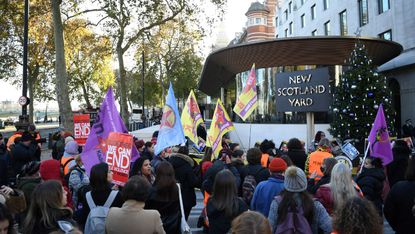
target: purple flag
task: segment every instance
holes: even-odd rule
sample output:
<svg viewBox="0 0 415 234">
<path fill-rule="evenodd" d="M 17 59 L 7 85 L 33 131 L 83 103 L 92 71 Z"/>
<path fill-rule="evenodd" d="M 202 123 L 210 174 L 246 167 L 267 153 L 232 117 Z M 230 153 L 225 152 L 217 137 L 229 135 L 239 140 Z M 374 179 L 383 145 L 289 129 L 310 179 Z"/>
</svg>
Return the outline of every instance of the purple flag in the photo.
<svg viewBox="0 0 415 234">
<path fill-rule="evenodd" d="M 101 162 L 105 162 L 106 156 L 106 141 L 111 131 L 112 132 L 129 133 L 123 122 L 115 105 L 115 102 L 112 90 L 110 87 L 100 107 L 100 109 L 92 128 L 82 153 L 81 154 L 81 158 L 84 165 L 87 173 L 90 174 L 91 167 Z M 136 160 L 139 156 L 138 150 L 134 147 L 132 147 L 132 162 Z"/>
<path fill-rule="evenodd" d="M 376 117 L 369 136 L 368 140 L 370 144 L 370 148 L 371 156 L 376 157 L 382 159 L 383 165 L 384 166 L 390 163 L 393 159 L 391 144 L 389 138 L 388 130 L 386 122 L 382 104 L 380 104 Z"/>
</svg>

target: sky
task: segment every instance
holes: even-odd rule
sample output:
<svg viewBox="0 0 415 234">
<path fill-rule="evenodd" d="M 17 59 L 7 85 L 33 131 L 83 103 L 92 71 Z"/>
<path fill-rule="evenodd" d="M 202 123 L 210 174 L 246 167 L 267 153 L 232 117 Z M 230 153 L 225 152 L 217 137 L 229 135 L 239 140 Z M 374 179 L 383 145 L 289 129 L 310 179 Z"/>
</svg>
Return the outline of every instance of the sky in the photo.
<svg viewBox="0 0 415 234">
<path fill-rule="evenodd" d="M 223 25 L 226 32 L 227 39 L 232 40 L 237 32 L 241 32 L 245 24 L 246 20 L 245 14 L 249 7 L 251 3 L 256 0 L 228 0 L 227 5 L 223 19 Z M 21 94 L 21 89 L 13 86 L 9 84 L 2 80 L 0 80 L 0 101 L 6 101 L 4 100 L 14 101 L 15 99 L 16 103 Z M 216 35 L 220 32 L 219 22 L 214 29 L 211 37 L 207 37 L 204 43 L 207 45 L 213 45 L 216 39 Z M 50 108 L 57 107 L 57 103 L 48 103 Z M 38 105 L 40 109 L 45 107 L 46 103 Z M 73 105 L 72 108 L 78 108 Z M 208 55 L 208 53 L 205 54 Z"/>
</svg>

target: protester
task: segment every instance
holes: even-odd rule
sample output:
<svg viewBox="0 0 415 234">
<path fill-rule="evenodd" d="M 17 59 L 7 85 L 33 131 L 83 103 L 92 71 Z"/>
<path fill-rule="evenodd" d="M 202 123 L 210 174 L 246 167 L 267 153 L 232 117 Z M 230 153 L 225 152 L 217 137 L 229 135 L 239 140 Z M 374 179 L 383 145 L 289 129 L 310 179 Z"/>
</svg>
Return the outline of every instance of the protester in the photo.
<svg viewBox="0 0 415 234">
<path fill-rule="evenodd" d="M 156 174 L 156 178 L 145 205 L 145 209 L 152 209 L 156 210 L 160 213 L 163 227 L 167 234 L 171 234 L 180 233 L 180 216 L 181 218 L 180 212 L 178 212 L 180 208 L 179 199 L 174 170 L 171 164 L 167 162 L 162 162 L 157 169 Z"/>
<path fill-rule="evenodd" d="M 260 150 L 256 148 L 252 148 L 247 151 L 247 158 L 248 164 L 246 167 L 247 174 L 245 175 L 253 175 L 257 184 L 268 179 L 269 175 L 269 170 L 268 172 L 267 168 L 262 167 L 261 162 L 262 154 Z"/>
<path fill-rule="evenodd" d="M 386 219 L 390 225 L 397 234 L 414 233 L 415 215 L 415 157 L 411 157 L 409 160 L 404 181 L 400 181 L 395 184 L 391 189 L 388 194 L 385 201 L 384 210 L 384 214 Z"/>
<path fill-rule="evenodd" d="M 0 132 L 0 159 L 6 159 L 7 153 L 8 155 L 7 147 L 5 143 L 5 141 L 3 136 Z"/>
<path fill-rule="evenodd" d="M 284 177 L 283 175 L 287 167 L 285 161 L 279 158 L 274 158 L 269 165 L 269 172 L 271 176 L 265 181 L 260 182 L 256 187 L 252 200 L 250 205 L 251 209 L 259 212 L 263 214 L 264 216 L 268 217 L 268 215 L 271 203 L 273 201 L 274 197 L 278 195 L 284 188 Z"/>
<path fill-rule="evenodd" d="M 229 231 L 233 219 L 248 209 L 247 205 L 245 204 L 243 200 L 237 197 L 237 188 L 235 178 L 231 171 L 227 170 L 222 170 L 216 176 L 213 188 L 213 192 L 207 204 L 206 208 L 207 214 L 209 221 L 209 233 L 225 233 Z"/>
<path fill-rule="evenodd" d="M 187 155 L 179 153 L 171 154 L 169 161 L 174 169 L 176 181 L 180 183 L 181 187 L 181 194 L 182 192 L 184 210 L 186 221 L 190 213 L 192 207 L 196 205 L 196 197 L 194 188 L 197 184 L 196 176 L 193 172 L 194 161 Z M 186 153 L 187 147 L 184 146 L 179 148 L 179 152 Z"/>
<path fill-rule="evenodd" d="M 363 171 L 357 176 L 356 180 L 355 180 L 357 184 L 361 189 L 364 195 L 368 200 L 373 202 L 380 216 L 382 216 L 382 209 L 383 201 L 382 197 L 383 185 L 385 178 L 384 170 L 382 166 L 382 162 L 380 158 L 367 157 L 364 163 Z"/>
<path fill-rule="evenodd" d="M 128 181 L 122 191 L 122 196 L 125 201 L 121 208 L 114 207 L 109 210 L 105 223 L 106 234 L 123 233 L 121 234 L 146 233 L 152 234 L 155 233 L 160 234 L 165 232 L 161 221 L 159 212 L 156 210 L 150 210 L 144 209 L 145 203 L 150 191 L 151 185 L 144 177 L 138 176 L 132 176 Z"/>
<path fill-rule="evenodd" d="M 72 140 L 67 143 L 64 148 L 64 153 L 61 159 L 60 160 L 61 167 L 63 168 L 63 174 L 64 176 L 69 173 L 70 169 L 74 167 L 76 164 L 75 160 L 75 156 L 79 155 L 78 147 L 79 149 L 79 147 L 77 142 Z M 67 139 L 69 138 L 68 136 Z"/>
<path fill-rule="evenodd" d="M 16 142 L 16 139 L 21 138 L 22 134 L 23 136 L 24 130 L 25 129 L 19 129 L 15 132 L 14 132 L 12 136 L 10 136 L 8 140 L 6 145 L 8 152 L 11 152 L 12 150 L 18 142 Z"/>
<path fill-rule="evenodd" d="M 237 150 L 240 150 L 240 144 L 238 143 L 230 143 L 229 146 L 231 151 L 233 152 Z"/>
<path fill-rule="evenodd" d="M 4 204 L 0 203 L 0 234 L 14 234 L 16 233 L 13 227 L 14 222 L 11 214 L 8 210 L 6 206 Z"/>
<path fill-rule="evenodd" d="M 325 138 L 325 133 L 323 131 L 319 131 L 315 134 L 315 138 L 314 139 L 310 144 L 308 148 L 308 152 L 310 153 L 315 151 L 316 150 L 317 150 L 319 143 L 322 138 Z"/>
<path fill-rule="evenodd" d="M 292 166 L 294 165 L 289 156 L 287 155 L 283 155 L 279 158 L 283 159 L 286 163 L 287 165 L 287 167 Z"/>
<path fill-rule="evenodd" d="M 141 155 L 142 155 L 144 148 L 145 143 L 144 140 L 141 140 L 135 139 L 134 143 L 137 149 L 140 154 Z"/>
<path fill-rule="evenodd" d="M 290 139 L 287 145 L 288 149 L 287 154 L 295 166 L 300 168 L 300 169 L 304 170 L 307 157 L 302 143 L 299 139 L 295 138 L 291 138 L 293 139 Z"/>
<path fill-rule="evenodd" d="M 39 184 L 33 192 L 31 204 L 29 211 L 25 220 L 25 224 L 23 230 L 23 234 L 42 233 L 49 233 L 61 230 L 61 226 L 59 222 L 65 221 L 66 224 L 76 228 L 76 222 L 72 218 L 72 211 L 68 208 L 66 208 L 66 192 L 59 181 L 51 180 Z"/>
<path fill-rule="evenodd" d="M 359 191 L 355 188 L 350 169 L 344 164 L 339 162 L 333 168 L 331 174 L 330 182 L 319 187 L 315 194 L 315 198 L 320 201 L 330 215 L 343 206 L 347 199 L 354 197 L 359 196 Z"/>
<path fill-rule="evenodd" d="M 383 233 L 382 221 L 378 215 L 375 208 L 371 202 L 363 198 L 357 197 L 351 197 L 345 201 L 344 205 L 340 208 L 336 214 L 333 219 L 333 233 L 340 234 L 374 234 Z"/>
<path fill-rule="evenodd" d="M 330 141 L 326 138 L 321 138 L 321 139 L 315 151 L 310 154 L 307 158 L 305 166 L 305 172 L 308 178 L 310 178 L 311 174 L 315 173 L 317 174 L 313 176 L 316 181 L 320 180 L 323 175 L 323 173 L 320 169 L 322 165 L 325 158 L 329 158 L 334 156 L 331 154 Z"/>
<path fill-rule="evenodd" d="M 294 221 L 292 215 L 294 210 L 302 210 L 303 215 L 306 220 L 306 224 L 302 223 L 303 224 L 302 228 L 311 229 L 312 233 L 317 234 L 319 228 L 325 233 L 330 233 L 332 229 L 330 217 L 322 205 L 317 201 L 313 201 L 312 197 L 306 192 L 307 184 L 307 180 L 304 172 L 300 168 L 293 166 L 287 168 L 284 179 L 284 185 L 285 189 L 272 201 L 268 217 L 270 223 L 274 234 L 280 225 L 288 226 L 284 222 Z"/>
<path fill-rule="evenodd" d="M 154 131 L 152 135 L 151 142 L 154 144 L 152 145 L 156 145 L 159 132 L 160 131 Z"/>
<path fill-rule="evenodd" d="M 247 173 L 247 169 L 244 164 L 245 152 L 241 150 L 236 150 L 232 152 L 231 165 L 235 167 L 239 173 L 241 177 L 241 181 L 245 180 L 244 179 L 244 177 Z M 242 196 L 242 186 L 239 186 L 238 189 L 238 196 Z"/>
<path fill-rule="evenodd" d="M 20 137 L 20 142 L 16 144 L 14 148 L 12 150 L 12 158 L 11 156 L 13 168 L 15 175 L 16 175 L 20 174 L 22 167 L 27 163 L 31 161 L 35 161 L 36 159 L 35 155 L 36 153 L 36 147 L 33 143 L 32 145 L 33 137 L 29 132 L 24 132 L 21 138 Z"/>
<path fill-rule="evenodd" d="M 90 177 L 91 195 L 94 202 L 96 206 L 103 206 L 112 192 L 111 186 L 112 180 L 112 171 L 109 170 L 108 164 L 104 163 L 99 164 L 95 165 L 91 168 Z M 86 194 L 82 194 L 84 195 L 78 198 L 82 205 L 82 210 L 81 208 L 79 216 L 77 219 L 79 225 L 84 226 L 88 216 L 90 212 L 90 208 L 86 200 Z M 119 191 L 110 207 L 121 207 L 123 203 L 123 200 Z"/>
<path fill-rule="evenodd" d="M 402 140 L 397 140 L 394 144 L 392 149 L 393 153 L 393 161 L 389 164 L 387 166 L 387 175 L 390 188 L 391 187 L 395 184 L 400 181 L 405 180 L 405 173 L 408 166 L 408 162 L 411 151 L 406 142 Z"/>
<path fill-rule="evenodd" d="M 232 223 L 232 234 L 271 234 L 271 227 L 266 217 L 265 217 L 260 213 L 253 211 L 245 211 L 240 215 L 233 220 Z"/>
<path fill-rule="evenodd" d="M 39 172 L 40 164 L 41 163 L 36 161 L 32 161 L 23 166 L 22 172 L 18 178 L 17 183 L 17 188 L 23 191 L 24 195 L 26 199 L 27 209 L 28 207 L 29 209 L 31 200 L 32 194 L 36 186 L 41 183 L 41 178 Z"/>
<path fill-rule="evenodd" d="M 152 171 L 150 161 L 148 158 L 144 157 L 139 157 L 134 163 L 130 171 L 130 177 L 134 176 L 135 175 L 143 176 L 144 177 L 152 184 L 154 183 L 155 178 Z"/>
<path fill-rule="evenodd" d="M 158 166 L 161 162 L 168 161 L 168 155 L 166 151 L 167 150 L 163 150 L 151 160 L 150 164 L 152 168 L 154 174 L 155 172 L 156 171 Z"/>
<path fill-rule="evenodd" d="M 197 130 L 197 135 L 199 139 L 199 140 L 203 140 L 203 142 L 206 142 L 207 136 L 206 126 L 204 122 L 203 121 L 198 125 Z"/>
<path fill-rule="evenodd" d="M 68 187 L 69 187 L 72 194 L 72 199 L 75 209 L 77 209 L 79 204 L 78 203 L 78 197 L 80 190 L 82 193 L 82 187 L 87 188 L 89 187 L 89 179 L 88 175 L 87 175 L 80 155 L 77 155 L 75 158 L 76 165 L 70 169 L 69 176 Z"/>
<path fill-rule="evenodd" d="M 223 135 L 222 138 L 222 148 L 225 149 L 230 149 L 229 143 L 230 144 L 231 142 L 230 137 L 228 133 L 227 133 Z"/>
<path fill-rule="evenodd" d="M 312 194 L 315 194 L 319 187 L 330 182 L 331 174 L 334 165 L 336 165 L 337 161 L 335 158 L 330 158 L 330 157 L 324 159 L 320 169 L 321 172 L 322 170 L 323 175 L 320 180 L 319 179 L 316 183 L 315 177 L 317 176 L 317 173 L 313 173 L 310 175 L 310 179 L 308 181 L 308 186 L 307 190 Z"/>
<path fill-rule="evenodd" d="M 203 179 L 208 169 L 213 165 L 212 160 L 212 153 L 213 155 L 212 149 L 211 147 L 207 147 L 206 146 L 204 155 L 203 157 L 199 164 L 201 167 L 201 175 Z"/>
<path fill-rule="evenodd" d="M 151 161 L 154 157 L 154 144 L 150 141 L 149 141 L 144 144 L 144 148 L 142 154 L 140 155 L 147 158 Z"/>
<path fill-rule="evenodd" d="M 275 149 L 275 143 L 271 140 L 269 140 L 265 139 L 260 145 L 260 149 L 262 154 L 261 157 L 261 165 L 264 167 L 268 167 L 268 165 L 272 159 L 272 156 L 270 159 L 270 156 L 268 152 L 270 150 Z"/>
<path fill-rule="evenodd" d="M 46 160 L 41 162 L 39 170 L 40 175 L 43 181 L 54 180 L 60 181 L 64 188 L 66 192 L 67 200 L 67 206 L 72 209 L 74 208 L 72 200 L 72 195 L 66 183 L 63 178 L 59 161 L 52 159 L 48 160 Z"/>
</svg>

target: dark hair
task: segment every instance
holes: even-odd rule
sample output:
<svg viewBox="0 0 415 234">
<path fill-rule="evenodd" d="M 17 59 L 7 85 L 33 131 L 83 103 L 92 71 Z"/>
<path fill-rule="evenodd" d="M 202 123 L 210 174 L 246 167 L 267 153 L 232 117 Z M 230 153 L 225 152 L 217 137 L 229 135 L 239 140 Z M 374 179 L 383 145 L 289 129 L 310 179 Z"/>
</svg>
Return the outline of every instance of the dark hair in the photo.
<svg viewBox="0 0 415 234">
<path fill-rule="evenodd" d="M 402 140 L 396 140 L 392 149 L 394 155 L 394 159 L 396 158 L 395 154 L 404 154 L 404 155 L 409 157 L 409 156 L 411 153 L 411 151 L 406 141 Z"/>
<path fill-rule="evenodd" d="M 235 158 L 241 158 L 243 156 L 244 152 L 243 150 L 236 150 L 232 153 L 232 157 Z"/>
<path fill-rule="evenodd" d="M 38 172 L 40 168 L 40 162 L 36 161 L 32 161 L 27 163 L 22 167 L 21 174 L 20 176 L 31 176 Z"/>
<path fill-rule="evenodd" d="M 328 158 L 325 158 L 323 161 L 323 165 L 325 165 L 325 169 L 323 174 L 329 176 L 330 176 L 333 168 L 337 163 L 337 160 L 335 158 L 331 158 L 332 157 Z"/>
<path fill-rule="evenodd" d="M 0 204 L 0 222 L 7 220 L 9 223 L 8 229 L 7 233 L 10 234 L 14 233 L 13 224 L 13 218 L 11 214 L 7 208 L 6 206 L 1 203 Z"/>
<path fill-rule="evenodd" d="M 269 223 L 268 219 L 261 214 L 261 213 L 254 211 L 245 211 L 240 215 L 233 220 L 232 223 L 232 234 L 270 234 L 272 233 L 270 224 Z"/>
<path fill-rule="evenodd" d="M 153 138 L 157 138 L 159 133 L 159 131 L 154 131 L 152 135 Z"/>
<path fill-rule="evenodd" d="M 294 164 L 289 156 L 284 154 L 284 156 L 283 154 L 280 158 L 284 160 L 286 162 L 287 166 L 288 167 L 294 165 Z"/>
<path fill-rule="evenodd" d="M 184 146 L 180 146 L 177 153 L 184 154 L 185 155 L 189 155 L 189 151 L 188 147 Z"/>
<path fill-rule="evenodd" d="M 336 213 L 333 217 L 333 230 L 335 230 L 340 234 L 362 234 L 383 233 L 383 223 L 376 209 L 372 203 L 365 198 L 361 198 L 356 196 L 347 200 L 342 208 L 338 209 Z"/>
<path fill-rule="evenodd" d="M 152 147 L 153 143 L 151 141 L 147 141 L 148 142 L 145 142 L 144 146 L 146 147 L 144 148 L 148 148 Z"/>
<path fill-rule="evenodd" d="M 229 149 L 225 148 L 223 148 L 219 153 L 218 158 L 219 160 L 224 158 L 225 156 L 232 157 L 233 152 Z"/>
<path fill-rule="evenodd" d="M 150 192 L 151 186 L 147 179 L 141 176 L 135 175 L 137 176 L 130 177 L 122 191 L 122 196 L 125 201 L 130 200 L 134 200 L 142 202 L 145 202 Z"/>
<path fill-rule="evenodd" d="M 234 151 L 235 148 L 241 144 L 237 143 L 230 143 L 229 146 L 230 150 L 233 151 Z"/>
<path fill-rule="evenodd" d="M 206 146 L 205 151 L 203 158 L 200 163 L 200 166 L 203 162 L 208 161 L 212 161 L 212 153 L 213 155 L 212 149 L 211 147 L 207 147 Z"/>
<path fill-rule="evenodd" d="M 226 217 L 232 217 L 238 212 L 239 208 L 239 203 L 237 193 L 236 179 L 230 170 L 225 169 L 217 173 L 215 177 L 213 188 L 213 192 L 210 198 L 210 201 L 217 210 L 224 212 Z"/>
<path fill-rule="evenodd" d="M 143 165 L 145 160 L 150 160 L 147 157 L 143 156 L 139 157 L 141 158 L 136 159 L 136 161 L 134 162 L 132 167 L 131 168 L 129 175 L 129 177 L 131 177 L 135 175 L 140 175 L 142 174 L 141 171 Z"/>
<path fill-rule="evenodd" d="M 415 158 L 414 156 L 410 158 L 408 162 L 408 167 L 407 167 L 405 176 L 406 180 L 413 181 L 415 181 Z"/>
<path fill-rule="evenodd" d="M 261 162 L 261 157 L 262 155 L 261 151 L 257 148 L 250 148 L 247 152 L 247 159 L 248 163 L 253 165 L 262 163 Z"/>
<path fill-rule="evenodd" d="M 285 219 L 290 209 L 295 210 L 297 206 L 297 195 L 301 200 L 301 202 L 303 210 L 304 217 L 308 220 L 309 224 L 313 222 L 314 202 L 311 196 L 305 191 L 300 192 L 296 193 L 297 192 L 291 192 L 284 189 L 279 195 L 283 198 L 282 199 L 279 205 L 277 213 L 278 213 L 278 218 L 276 223 L 278 224 L 282 223 Z"/>
<path fill-rule="evenodd" d="M 319 143 L 322 137 L 320 136 L 325 132 L 322 131 L 318 131 L 315 135 L 314 142 L 315 142 Z"/>
<path fill-rule="evenodd" d="M 288 141 L 287 146 L 288 150 L 303 150 L 303 145 L 301 141 L 297 138 L 292 138 Z"/>
<path fill-rule="evenodd" d="M 271 140 L 269 140 L 265 139 L 262 143 L 261 141 L 260 148 L 261 152 L 265 154 L 266 153 L 267 153 L 269 149 L 271 149 L 275 148 L 275 143 Z"/>
<path fill-rule="evenodd" d="M 269 150 L 268 148 L 267 154 L 270 156 L 275 157 L 276 155 L 276 153 L 275 148 L 270 148 Z"/>
<path fill-rule="evenodd" d="M 162 161 L 158 166 L 156 172 L 156 176 L 155 181 L 153 186 L 154 186 L 157 192 L 157 197 L 162 200 L 165 201 L 169 201 L 174 200 L 178 198 L 178 190 L 176 185 L 175 172 L 173 166 L 168 162 Z"/>
<path fill-rule="evenodd" d="M 381 168 L 383 167 L 382 162 L 383 161 L 379 158 L 376 158 L 371 156 L 366 158 L 369 159 L 371 164 L 372 165 L 376 168 Z"/>
<path fill-rule="evenodd" d="M 90 184 L 92 191 L 105 190 L 106 190 L 110 188 L 110 184 L 107 179 L 108 177 L 109 168 L 107 163 L 100 163 L 95 165 L 91 168 L 90 177 Z"/>
</svg>

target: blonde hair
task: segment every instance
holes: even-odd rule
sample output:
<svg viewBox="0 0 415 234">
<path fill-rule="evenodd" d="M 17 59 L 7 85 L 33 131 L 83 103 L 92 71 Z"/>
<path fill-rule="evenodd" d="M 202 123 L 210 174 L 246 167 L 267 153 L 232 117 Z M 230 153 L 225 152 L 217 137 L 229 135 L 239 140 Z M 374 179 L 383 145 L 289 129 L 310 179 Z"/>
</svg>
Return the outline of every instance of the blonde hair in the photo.
<svg viewBox="0 0 415 234">
<path fill-rule="evenodd" d="M 246 211 L 240 215 L 233 220 L 232 223 L 232 234 L 272 234 L 271 227 L 267 218 L 265 217 L 260 213 L 253 211 Z"/>
<path fill-rule="evenodd" d="M 339 162 L 332 169 L 330 182 L 331 194 L 333 198 L 333 204 L 334 210 L 336 210 L 341 207 L 342 207 L 345 202 L 351 198 L 358 196 L 353 184 L 351 170 L 344 164 Z"/>
</svg>

